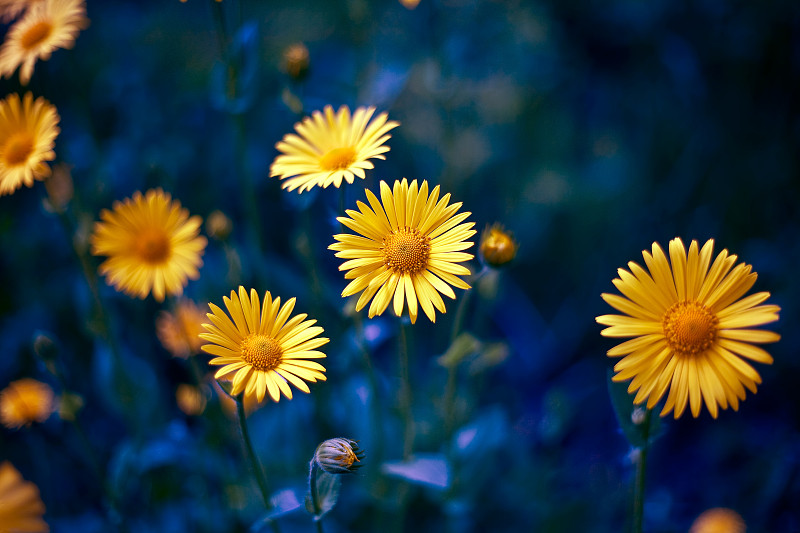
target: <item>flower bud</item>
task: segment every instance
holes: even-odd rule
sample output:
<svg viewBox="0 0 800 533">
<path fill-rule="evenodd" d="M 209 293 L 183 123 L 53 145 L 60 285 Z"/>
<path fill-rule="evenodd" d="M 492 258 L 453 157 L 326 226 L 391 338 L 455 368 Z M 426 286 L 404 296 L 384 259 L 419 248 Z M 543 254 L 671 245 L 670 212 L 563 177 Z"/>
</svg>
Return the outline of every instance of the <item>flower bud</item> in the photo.
<svg viewBox="0 0 800 533">
<path fill-rule="evenodd" d="M 283 70 L 291 77 L 296 80 L 301 80 L 307 75 L 310 63 L 310 56 L 308 48 L 302 43 L 295 43 L 286 48 L 283 55 Z"/>
<path fill-rule="evenodd" d="M 490 227 L 487 227 L 482 234 L 479 246 L 480 255 L 487 264 L 493 267 L 498 267 L 506 264 L 513 260 L 517 253 L 518 245 L 514 240 L 512 234 L 504 229 L 502 225 L 496 223 Z"/>
<path fill-rule="evenodd" d="M 63 213 L 74 195 L 74 187 L 71 175 L 71 166 L 64 163 L 60 163 L 54 166 L 51 176 L 46 179 L 44 183 L 45 189 L 47 193 L 47 197 L 44 201 L 46 210 L 56 213 Z"/>
<path fill-rule="evenodd" d="M 224 241 L 229 237 L 232 230 L 232 221 L 222 212 L 218 210 L 214 210 L 206 219 L 206 231 L 209 236 L 220 241 Z"/>
<path fill-rule="evenodd" d="M 331 474 L 343 474 L 355 472 L 359 468 L 363 466 L 360 461 L 363 459 L 365 452 L 358 447 L 357 441 L 345 438 L 333 438 L 325 441 L 318 446 L 315 452 L 314 459 L 322 470 Z"/>
</svg>

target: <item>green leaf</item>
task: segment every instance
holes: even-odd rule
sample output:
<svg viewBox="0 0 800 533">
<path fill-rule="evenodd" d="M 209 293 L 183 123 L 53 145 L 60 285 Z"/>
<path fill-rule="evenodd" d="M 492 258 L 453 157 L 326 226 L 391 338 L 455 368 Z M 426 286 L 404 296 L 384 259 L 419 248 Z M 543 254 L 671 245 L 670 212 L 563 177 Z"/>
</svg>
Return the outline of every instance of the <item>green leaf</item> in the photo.
<svg viewBox="0 0 800 533">
<path fill-rule="evenodd" d="M 473 354 L 480 349 L 481 345 L 480 341 L 472 335 L 466 332 L 459 335 L 444 354 L 437 359 L 437 363 L 441 366 L 448 368 L 456 366 L 464 360 L 468 356 Z"/>
<path fill-rule="evenodd" d="M 317 520 L 333 509 L 337 503 L 341 486 L 341 482 L 340 475 L 331 474 L 317 468 L 316 479 L 316 485 L 318 509 L 314 509 L 313 501 L 310 492 L 306 497 L 306 508 Z M 314 486 L 309 488 L 314 491 Z"/>
<path fill-rule="evenodd" d="M 615 413 L 623 433 L 632 447 L 640 448 L 644 446 L 645 442 L 651 442 L 659 436 L 661 431 L 661 419 L 657 414 L 649 416 L 649 424 L 643 422 L 647 419 L 643 417 L 646 411 L 645 405 L 637 406 L 633 404 L 634 395 L 627 392 L 628 382 L 614 382 L 612 378 L 615 372 L 609 369 L 607 373 L 608 390 Z M 637 409 L 642 410 L 637 415 L 634 422 L 634 413 Z"/>
</svg>

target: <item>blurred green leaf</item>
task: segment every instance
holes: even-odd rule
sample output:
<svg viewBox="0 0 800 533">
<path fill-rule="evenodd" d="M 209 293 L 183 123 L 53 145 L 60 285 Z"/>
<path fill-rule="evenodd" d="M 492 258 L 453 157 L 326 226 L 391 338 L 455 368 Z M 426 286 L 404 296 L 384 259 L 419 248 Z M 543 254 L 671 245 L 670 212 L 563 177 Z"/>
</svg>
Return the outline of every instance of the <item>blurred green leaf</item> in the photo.
<svg viewBox="0 0 800 533">
<path fill-rule="evenodd" d="M 251 526 L 250 531 L 253 533 L 269 530 L 265 527 L 276 519 L 300 508 L 301 504 L 296 491 L 293 489 L 284 489 L 272 494 L 270 501 L 273 507 L 269 512 L 264 515 Z"/>
<path fill-rule="evenodd" d="M 479 350 L 481 345 L 480 341 L 472 335 L 466 332 L 459 335 L 444 354 L 437 359 L 437 363 L 441 366 L 448 368 L 456 366 L 464 360 L 468 356 Z"/>
<path fill-rule="evenodd" d="M 607 375 L 608 390 L 616 416 L 624 435 L 631 445 L 638 448 L 643 446 L 646 441 L 652 442 L 661 432 L 661 421 L 659 416 L 651 416 L 649 424 L 644 423 L 645 407 L 633 405 L 634 395 L 627 392 L 628 382 L 614 382 L 612 378 L 614 374 L 612 370 L 608 370 Z M 636 410 L 636 416 L 633 415 Z"/>
<path fill-rule="evenodd" d="M 319 509 L 315 509 L 313 503 L 310 493 L 306 495 L 305 505 L 308 512 L 315 516 L 315 519 L 319 519 L 334 508 L 338 500 L 341 484 L 340 475 L 331 474 L 317 468 L 316 482 L 317 502 Z M 312 486 L 309 490 L 313 490 Z"/>
<path fill-rule="evenodd" d="M 417 456 L 409 461 L 384 463 L 382 466 L 382 471 L 387 474 L 416 484 L 434 487 L 440 489 L 447 489 L 450 485 L 450 469 L 446 460 L 442 454 L 417 454 Z"/>
</svg>

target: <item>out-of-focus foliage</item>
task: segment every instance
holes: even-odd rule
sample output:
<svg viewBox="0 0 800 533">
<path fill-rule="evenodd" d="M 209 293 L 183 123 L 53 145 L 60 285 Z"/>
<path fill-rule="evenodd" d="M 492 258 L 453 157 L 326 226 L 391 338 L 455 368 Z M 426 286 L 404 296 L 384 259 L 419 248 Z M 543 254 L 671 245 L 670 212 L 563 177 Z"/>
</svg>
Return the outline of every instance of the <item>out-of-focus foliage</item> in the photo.
<svg viewBox="0 0 800 533">
<path fill-rule="evenodd" d="M 712 239 L 758 271 L 756 287 L 782 308 L 773 365 L 758 367 L 764 383 L 735 411 L 663 421 L 650 451 L 645 522 L 647 531 L 686 531 L 702 511 L 717 507 L 735 509 L 753 532 L 800 530 L 799 341 L 791 326 L 800 320 L 800 285 L 795 266 L 800 258 L 800 115 L 800 7 L 794 2 L 673 1 L 423 0 L 412 10 L 395 0 L 87 1 L 89 24 L 71 48 L 38 61 L 27 89 L 55 104 L 60 118 L 53 171 L 73 185 L 55 199 L 40 182 L 0 199 L 0 388 L 23 377 L 43 381 L 70 404 L 69 413 L 19 430 L 0 428 L 0 455 L 39 487 L 51 531 L 107 532 L 123 521 L 130 531 L 270 531 L 269 520 L 276 519 L 284 532 L 314 531 L 304 507 L 309 461 L 319 443 L 333 437 L 353 438 L 366 453 L 358 474 L 343 478 L 335 505 L 324 517 L 325 531 L 623 531 L 629 518 L 632 449 L 616 417 L 607 382 L 609 340 L 601 338 L 594 316 L 609 312 L 599 294 L 613 290 L 615 270 L 655 241 Z M 96 295 L 85 277 L 100 261 L 84 262 L 93 223 L 113 202 L 159 186 L 193 214 L 227 218 L 206 247 L 199 279 L 188 282 L 184 293 L 195 302 L 218 301 L 240 285 L 292 299 L 326 330 L 326 381 L 310 384 L 311 393 L 253 408 L 248 420 L 254 447 L 266 473 L 275 506 L 267 512 L 243 452 L 235 416 L 219 389 L 210 387 L 207 354 L 174 359 L 158 340 L 155 320 L 175 302 L 131 299 L 98 280 Z M 483 270 L 478 259 L 469 262 L 472 286 L 431 322 L 402 325 L 389 311 L 371 320 L 340 295 L 347 283 L 329 246 L 343 229 L 336 220 L 380 183 L 405 177 L 437 184 L 472 214 L 477 230 L 500 221 L 519 245 L 515 259 L 500 270 Z M 384 160 L 351 185 L 290 194 L 268 173 L 279 141 L 304 116 L 327 105 L 374 106 L 397 122 Z M 403 326 L 407 333 L 414 433 L 413 454 L 406 458 L 398 347 Z M 175 401 L 179 388 L 200 383 L 206 408 L 198 415 Z M 287 72 L 285 50 L 298 42 L 308 49 L 308 70 L 302 77 Z M 43 333 L 54 342 L 46 357 L 37 356 L 33 341 Z M 14 76 L 0 81 L 0 97 L 23 90 Z"/>
</svg>

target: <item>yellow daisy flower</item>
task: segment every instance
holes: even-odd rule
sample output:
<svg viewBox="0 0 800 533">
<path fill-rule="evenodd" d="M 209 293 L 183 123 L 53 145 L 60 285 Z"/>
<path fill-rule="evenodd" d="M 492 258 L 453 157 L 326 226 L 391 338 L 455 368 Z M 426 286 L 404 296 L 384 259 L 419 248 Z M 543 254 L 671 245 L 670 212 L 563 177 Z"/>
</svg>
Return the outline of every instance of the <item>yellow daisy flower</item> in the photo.
<svg viewBox="0 0 800 533">
<path fill-rule="evenodd" d="M 455 295 L 450 285 L 463 289 L 471 287 L 457 276 L 470 275 L 470 270 L 456 263 L 472 260 L 473 255 L 465 253 L 474 243 L 466 241 L 476 233 L 473 222 L 463 223 L 471 212 L 457 213 L 463 203 L 449 205 L 450 193 L 439 199 L 439 185 L 429 194 L 427 180 L 419 188 L 416 179 L 410 184 L 405 179 L 394 182 L 393 191 L 384 181 L 380 183 L 381 204 L 375 194 L 367 189 L 366 193 L 370 206 L 358 201 L 359 211 L 347 210 L 348 217 L 338 217 L 340 223 L 361 235 L 341 234 L 333 236 L 338 242 L 329 246 L 338 258 L 347 259 L 338 269 L 348 271 L 344 278 L 352 280 L 342 292 L 343 298 L 361 292 L 355 308 L 358 312 L 371 300 L 369 318 L 383 313 L 391 301 L 396 315 L 400 317 L 407 299 L 410 319 L 413 324 L 418 316 L 418 303 L 431 321 L 435 322 L 434 308 L 445 314 L 444 303 L 439 293 L 454 299 Z"/>
<path fill-rule="evenodd" d="M 45 512 L 45 507 L 41 499 L 38 487 L 33 483 L 24 480 L 18 470 L 10 463 L 6 461 L 0 464 L 0 528 L 4 531 L 24 533 L 45 533 L 49 531 L 49 527 L 42 518 Z"/>
<path fill-rule="evenodd" d="M 205 315 L 193 301 L 181 299 L 177 304 L 173 312 L 162 311 L 156 321 L 156 334 L 163 347 L 175 357 L 186 358 L 199 352 L 201 345 L 198 335 L 204 331 L 201 325 L 205 319 Z"/>
<path fill-rule="evenodd" d="M 33 73 L 34 65 L 38 59 L 48 60 L 53 51 L 59 48 L 67 49 L 72 48 L 79 32 L 87 27 L 85 0 L 42 0 L 31 5 L 23 17 L 11 27 L 0 50 L 0 75 L 8 79 L 20 66 L 20 82 L 26 86 Z"/>
<path fill-rule="evenodd" d="M 688 533 L 746 533 L 746 524 L 743 519 L 736 511 L 726 508 L 713 508 L 703 512 L 693 523 Z"/>
<path fill-rule="evenodd" d="M 198 235 L 202 221 L 199 216 L 193 216 L 167 193 L 159 188 L 148 190 L 144 196 L 138 191 L 130 198 L 114 203 L 112 211 L 104 209 L 101 213 L 102 222 L 96 222 L 90 241 L 93 255 L 109 256 L 99 267 L 100 274 L 107 276 L 107 283 L 126 294 L 143 299 L 152 291 L 155 300 L 163 301 L 165 294 L 180 295 L 188 279 L 197 279 L 199 275 L 198 269 L 203 263 L 201 257 L 207 242 L 206 238 Z"/>
<path fill-rule="evenodd" d="M 24 378 L 13 382 L 0 392 L 0 421 L 6 428 L 17 429 L 25 426 L 29 426 L 34 422 L 45 422 L 56 409 L 53 390 L 49 385 L 30 378 Z"/>
<path fill-rule="evenodd" d="M 35 179 L 41 180 L 51 175 L 51 169 L 45 162 L 55 160 L 54 141 L 60 131 L 58 125 L 60 119 L 55 107 L 43 98 L 33 99 L 32 93 L 27 93 L 21 101 L 18 94 L 10 94 L 0 102 L 0 196 L 12 193 L 22 186 L 32 187 Z"/>
<path fill-rule="evenodd" d="M 223 297 L 225 305 L 233 320 L 220 308 L 212 303 L 208 304 L 213 312 L 206 315 L 213 324 L 202 324 L 208 332 L 200 334 L 201 338 L 211 343 L 202 346 L 202 350 L 216 356 L 209 364 L 223 366 L 214 374 L 217 379 L 233 374 L 233 388 L 231 394 L 236 395 L 244 392 L 245 397 L 255 396 L 259 402 L 263 400 L 267 391 L 274 401 L 279 401 L 281 393 L 289 399 L 293 398 L 289 383 L 306 393 L 311 392 L 304 381 L 326 380 L 324 367 L 311 359 L 326 358 L 325 354 L 315 349 L 329 342 L 328 338 L 316 337 L 323 332 L 323 328 L 314 325 L 317 320 L 305 320 L 308 314 L 301 314 L 288 319 L 295 306 L 295 298 L 288 300 L 282 307 L 280 298 L 273 299 L 269 291 L 264 294 L 263 306 L 255 289 L 251 289 L 249 298 L 245 288 L 240 285 L 238 293 L 231 291 L 230 298 Z"/>
<path fill-rule="evenodd" d="M 323 113 L 316 111 L 295 125 L 296 134 L 288 134 L 275 146 L 282 154 L 277 156 L 271 166 L 270 177 L 290 178 L 281 186 L 291 191 L 299 188 L 300 193 L 316 186 L 327 187 L 332 184 L 338 188 L 343 179 L 352 184 L 356 176 L 365 178 L 364 170 L 375 168 L 370 159 L 385 159 L 384 153 L 390 150 L 384 143 L 392 136 L 386 133 L 400 124 L 394 121 L 387 121 L 388 113 L 382 113 L 370 121 L 376 109 L 361 107 L 351 116 L 348 106 L 343 106 L 334 114 L 332 106 L 326 106 Z"/>
<path fill-rule="evenodd" d="M 647 408 L 652 409 L 669 389 L 661 417 L 674 410 L 676 420 L 684 411 L 688 402 L 693 416 L 698 417 L 703 401 L 712 417 L 717 418 L 718 407 L 738 409 L 739 400 L 745 400 L 745 386 L 754 393 L 762 378 L 744 358 L 771 365 L 773 359 L 764 349 L 753 345 L 778 341 L 781 337 L 774 332 L 751 328 L 778 320 L 779 306 L 761 304 L 771 295 L 765 291 L 742 298 L 756 281 L 757 274 L 751 272 L 751 266 L 741 263 L 734 267 L 737 257 L 723 250 L 712 263 L 713 240 L 708 240 L 700 250 L 697 241 L 692 241 L 688 254 L 680 238 L 669 242 L 669 261 L 658 243 L 653 244 L 651 253 L 642 252 L 649 273 L 633 261 L 628 263 L 629 271 L 618 269 L 619 277 L 612 282 L 623 295 L 603 294 L 603 300 L 625 315 L 605 315 L 597 317 L 597 323 L 609 326 L 601 334 L 610 337 L 634 337 L 608 351 L 609 357 L 623 357 L 615 366 L 614 382 L 632 380 L 628 389 L 630 393 L 637 392 L 633 403 L 647 402 Z"/>
</svg>

